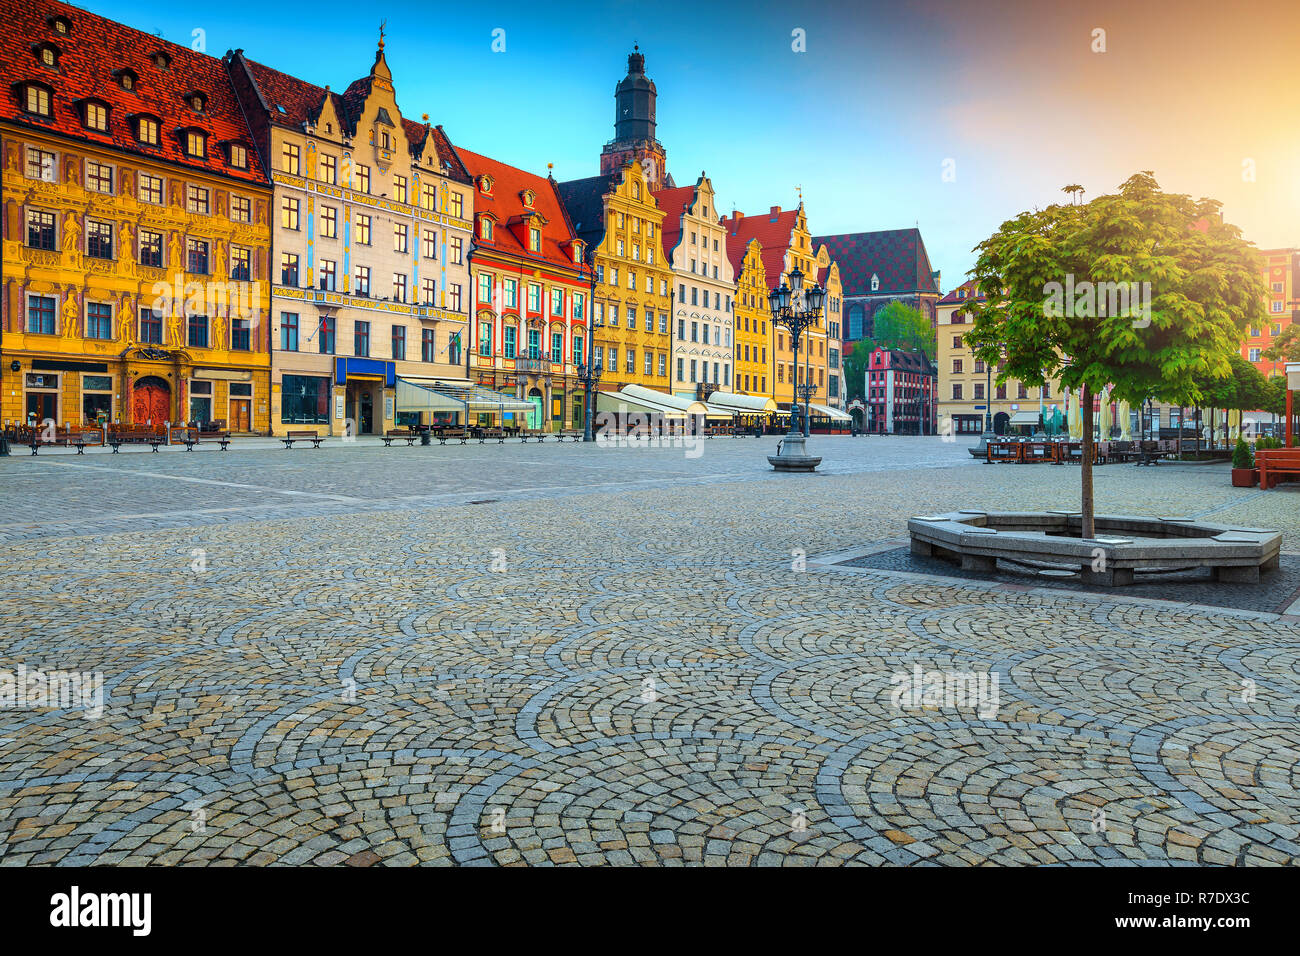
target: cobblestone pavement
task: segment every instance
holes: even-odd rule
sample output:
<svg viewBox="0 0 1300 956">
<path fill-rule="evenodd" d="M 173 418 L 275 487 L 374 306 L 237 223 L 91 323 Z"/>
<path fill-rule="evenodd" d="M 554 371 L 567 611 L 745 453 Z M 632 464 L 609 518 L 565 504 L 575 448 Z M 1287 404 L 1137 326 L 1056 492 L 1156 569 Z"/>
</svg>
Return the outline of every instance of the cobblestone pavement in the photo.
<svg viewBox="0 0 1300 956">
<path fill-rule="evenodd" d="M 961 508 L 1048 508 L 1074 505 L 1079 475 L 1072 467 L 981 466 L 940 440 L 813 438 L 824 472 L 776 477 L 765 466 L 775 440 L 708 440 L 696 459 L 679 450 L 555 445 L 275 448 L 0 459 L 5 508 L 0 517 L 0 670 L 101 672 L 104 709 L 98 718 L 75 706 L 0 710 L 0 863 L 659 864 L 1294 863 L 1300 856 L 1300 618 L 843 566 L 845 556 L 902 539 L 908 515 Z M 1232 489 L 1223 467 L 1098 468 L 1097 497 L 1103 512 L 1201 515 L 1284 531 L 1284 552 L 1300 553 L 1300 488 Z M 937 672 L 997 675 L 994 698 L 901 697 L 893 680 Z"/>
</svg>

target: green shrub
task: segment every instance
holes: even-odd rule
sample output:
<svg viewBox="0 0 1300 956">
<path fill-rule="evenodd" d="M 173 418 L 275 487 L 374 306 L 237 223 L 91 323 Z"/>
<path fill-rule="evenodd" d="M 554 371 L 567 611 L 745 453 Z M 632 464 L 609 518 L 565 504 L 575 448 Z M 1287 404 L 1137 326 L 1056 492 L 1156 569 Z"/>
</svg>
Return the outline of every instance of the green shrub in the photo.
<svg viewBox="0 0 1300 956">
<path fill-rule="evenodd" d="M 1254 458 L 1250 447 L 1246 442 L 1244 437 L 1239 437 L 1233 454 L 1232 461 L 1233 468 L 1240 469 L 1249 469 L 1254 467 Z"/>
</svg>

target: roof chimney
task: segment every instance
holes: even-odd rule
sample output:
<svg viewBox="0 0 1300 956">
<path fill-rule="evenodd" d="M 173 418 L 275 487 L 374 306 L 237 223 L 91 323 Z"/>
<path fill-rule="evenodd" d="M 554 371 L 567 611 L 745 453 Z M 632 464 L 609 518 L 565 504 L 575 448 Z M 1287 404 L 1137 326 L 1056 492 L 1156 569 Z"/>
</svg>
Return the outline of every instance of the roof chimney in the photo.
<svg viewBox="0 0 1300 956">
<path fill-rule="evenodd" d="M 771 206 L 770 211 L 771 221 L 776 221 L 777 218 L 782 211 L 780 206 Z"/>
</svg>

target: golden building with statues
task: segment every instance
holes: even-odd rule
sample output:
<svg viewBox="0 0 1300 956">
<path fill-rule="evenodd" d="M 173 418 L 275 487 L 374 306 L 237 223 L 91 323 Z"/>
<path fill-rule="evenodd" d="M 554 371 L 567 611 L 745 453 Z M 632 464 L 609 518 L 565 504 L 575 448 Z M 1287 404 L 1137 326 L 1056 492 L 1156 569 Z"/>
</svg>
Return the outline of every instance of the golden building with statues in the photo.
<svg viewBox="0 0 1300 956">
<path fill-rule="evenodd" d="M 270 357 L 266 328 L 269 300 L 269 185 L 221 61 L 60 3 L 2 0 L 0 12 L 31 44 L 22 57 L 4 57 L 3 72 L 9 93 L 0 99 L 3 164 L 3 293 L 0 297 L 0 417 L 8 424 L 199 423 L 245 434 L 268 431 Z"/>
<path fill-rule="evenodd" d="M 728 255 L 732 262 L 737 285 L 734 301 L 735 315 L 735 391 L 740 394 L 759 396 L 775 399 L 772 387 L 774 381 L 773 348 L 774 341 L 768 297 L 769 289 L 766 278 L 761 245 L 757 239 L 742 241 L 728 233 Z"/>
</svg>

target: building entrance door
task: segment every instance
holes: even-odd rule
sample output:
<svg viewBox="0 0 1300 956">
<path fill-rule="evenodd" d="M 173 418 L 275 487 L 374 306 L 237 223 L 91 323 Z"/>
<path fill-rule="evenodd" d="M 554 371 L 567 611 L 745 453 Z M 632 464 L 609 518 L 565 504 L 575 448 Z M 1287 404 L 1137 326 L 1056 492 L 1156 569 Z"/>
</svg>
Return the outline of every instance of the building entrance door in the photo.
<svg viewBox="0 0 1300 956">
<path fill-rule="evenodd" d="M 26 398 L 26 407 L 27 417 L 29 421 L 34 419 L 37 425 L 41 425 L 46 419 L 57 420 L 57 392 L 28 392 Z"/>
<path fill-rule="evenodd" d="M 368 389 L 361 393 L 359 403 L 359 434 L 372 434 L 374 430 L 374 419 L 373 396 L 371 391 Z"/>
<path fill-rule="evenodd" d="M 228 424 L 228 430 L 236 432 L 246 432 L 251 431 L 251 399 L 230 399 L 230 420 Z"/>
<path fill-rule="evenodd" d="M 538 389 L 534 388 L 529 391 L 528 400 L 533 406 L 527 413 L 528 419 L 527 427 L 530 429 L 541 429 L 543 421 L 543 397 Z"/>
<path fill-rule="evenodd" d="M 165 380 L 155 376 L 147 376 L 137 381 L 133 388 L 133 423 L 142 424 L 148 423 L 161 424 L 171 419 L 171 403 L 170 386 Z"/>
</svg>

